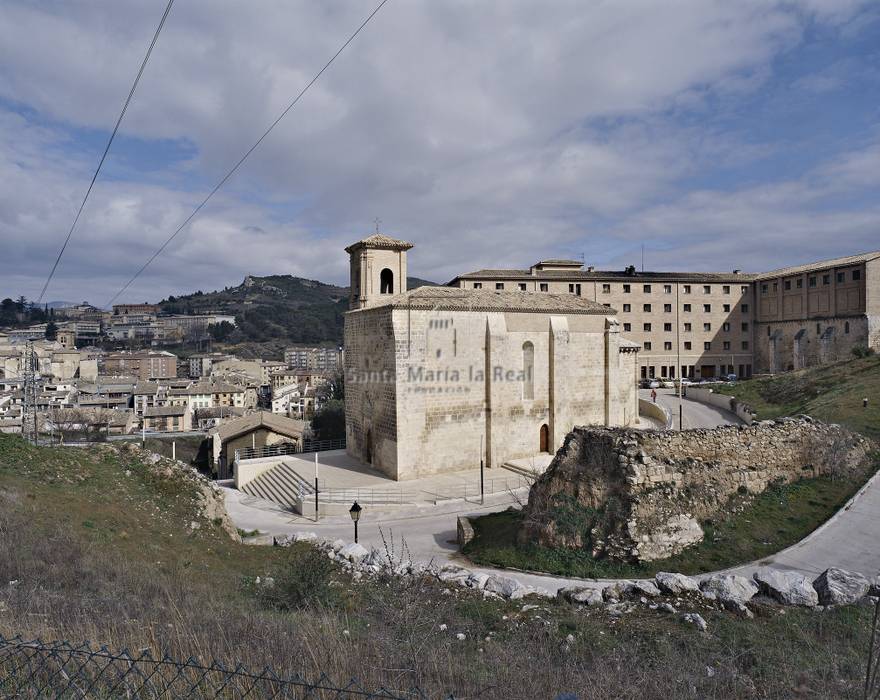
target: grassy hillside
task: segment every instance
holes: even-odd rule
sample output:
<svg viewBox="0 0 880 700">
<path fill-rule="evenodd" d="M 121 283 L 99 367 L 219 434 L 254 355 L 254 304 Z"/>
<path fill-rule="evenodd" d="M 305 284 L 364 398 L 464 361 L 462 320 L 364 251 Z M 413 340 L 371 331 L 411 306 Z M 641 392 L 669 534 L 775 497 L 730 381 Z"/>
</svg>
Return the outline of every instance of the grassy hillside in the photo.
<svg viewBox="0 0 880 700">
<path fill-rule="evenodd" d="M 159 302 L 164 313 L 191 314 L 214 312 L 235 315 L 237 328 L 228 336 L 222 339 L 222 346 L 238 352 L 243 356 L 278 355 L 289 344 L 339 344 L 342 340 L 343 314 L 348 308 L 349 288 L 287 275 L 277 275 L 264 277 L 247 276 L 241 285 L 205 293 L 200 291 L 189 295 L 168 298 Z M 408 278 L 408 288 L 434 284 L 417 278 Z"/>
<path fill-rule="evenodd" d="M 734 396 L 751 405 L 761 420 L 789 415 L 808 414 L 827 422 L 839 423 L 880 442 L 880 356 L 875 355 L 763 378 L 758 378 L 717 387 L 717 392 Z M 863 400 L 868 397 L 868 409 L 863 408 Z"/>
<path fill-rule="evenodd" d="M 419 685 L 427 697 L 549 698 L 568 691 L 580 697 L 676 698 L 681 697 L 856 697 L 861 687 L 871 610 L 858 606 L 817 613 L 789 608 L 783 616 L 775 606 L 758 607 L 756 620 L 742 619 L 696 600 L 675 603 L 681 610 L 698 610 L 709 622 L 706 634 L 676 617 L 637 603 L 626 615 L 613 617 L 604 609 L 584 609 L 553 601 L 492 601 L 470 591 L 450 590 L 429 579 L 381 579 L 357 583 L 307 544 L 288 548 L 248 546 L 231 540 L 213 513 L 204 513 L 198 480 L 170 464 L 132 447 L 34 448 L 16 436 L 0 435 L 0 634 L 99 643 L 171 656 L 271 668 L 283 676 L 299 673 L 315 679 L 322 671 L 337 682 L 359 677 L 366 687 L 401 689 Z M 275 577 L 271 593 L 255 578 Z"/>
</svg>

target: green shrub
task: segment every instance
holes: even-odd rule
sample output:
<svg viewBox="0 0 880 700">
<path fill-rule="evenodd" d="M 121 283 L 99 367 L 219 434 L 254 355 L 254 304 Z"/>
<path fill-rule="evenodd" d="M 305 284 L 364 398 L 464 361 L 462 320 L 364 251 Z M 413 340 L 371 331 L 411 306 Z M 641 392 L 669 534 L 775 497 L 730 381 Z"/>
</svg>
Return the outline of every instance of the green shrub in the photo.
<svg viewBox="0 0 880 700">
<path fill-rule="evenodd" d="M 279 610 L 294 610 L 316 605 L 321 606 L 331 606 L 335 600 L 332 583 L 335 570 L 334 564 L 324 553 L 313 547 L 306 545 L 287 548 L 270 576 L 257 583 L 256 579 L 247 581 L 247 585 L 264 605 Z"/>
</svg>

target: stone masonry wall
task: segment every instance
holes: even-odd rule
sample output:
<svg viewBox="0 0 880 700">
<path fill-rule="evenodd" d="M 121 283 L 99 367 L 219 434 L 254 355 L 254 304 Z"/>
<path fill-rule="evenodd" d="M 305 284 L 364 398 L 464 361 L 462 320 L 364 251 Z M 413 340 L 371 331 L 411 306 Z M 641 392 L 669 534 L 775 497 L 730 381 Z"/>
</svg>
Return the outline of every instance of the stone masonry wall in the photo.
<svg viewBox="0 0 880 700">
<path fill-rule="evenodd" d="M 760 422 L 750 426 L 734 426 L 673 432 L 579 427 L 570 433 L 548 469 L 531 489 L 520 537 L 521 543 L 589 550 L 594 557 L 606 556 L 625 561 L 649 561 L 668 557 L 703 539 L 702 521 L 723 515 L 733 495 L 759 494 L 773 482 L 788 482 L 829 474 L 851 474 L 868 466 L 874 443 L 837 425 L 829 425 L 805 417 Z"/>
</svg>

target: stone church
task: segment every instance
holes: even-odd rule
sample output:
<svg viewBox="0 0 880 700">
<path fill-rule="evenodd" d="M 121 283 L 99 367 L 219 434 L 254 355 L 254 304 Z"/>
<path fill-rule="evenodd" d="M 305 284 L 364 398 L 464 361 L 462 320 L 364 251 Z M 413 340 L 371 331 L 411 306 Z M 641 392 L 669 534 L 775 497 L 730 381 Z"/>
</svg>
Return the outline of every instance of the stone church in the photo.
<svg viewBox="0 0 880 700">
<path fill-rule="evenodd" d="M 627 426 L 638 422 L 637 355 L 640 346 L 622 338 L 615 310 L 575 295 L 426 286 L 407 291 L 406 254 L 413 245 L 378 233 L 346 247 L 351 263 L 351 304 L 345 318 L 346 432 L 348 453 L 393 478 L 406 479 L 436 473 L 475 468 L 483 458 L 487 467 L 497 467 L 509 460 L 555 451 L 575 425 Z"/>
</svg>

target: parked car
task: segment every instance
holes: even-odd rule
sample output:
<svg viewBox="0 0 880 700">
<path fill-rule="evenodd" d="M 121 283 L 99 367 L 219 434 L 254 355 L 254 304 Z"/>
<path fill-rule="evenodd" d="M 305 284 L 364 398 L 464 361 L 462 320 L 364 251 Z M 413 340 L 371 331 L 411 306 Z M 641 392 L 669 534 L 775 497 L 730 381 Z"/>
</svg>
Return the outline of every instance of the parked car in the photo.
<svg viewBox="0 0 880 700">
<path fill-rule="evenodd" d="M 656 379 L 653 379 L 649 381 L 649 383 L 648 388 L 653 389 L 660 388 L 661 386 L 660 381 Z"/>
<path fill-rule="evenodd" d="M 677 386 L 673 380 L 662 380 L 660 385 L 664 388 L 668 388 L 673 389 Z"/>
</svg>

